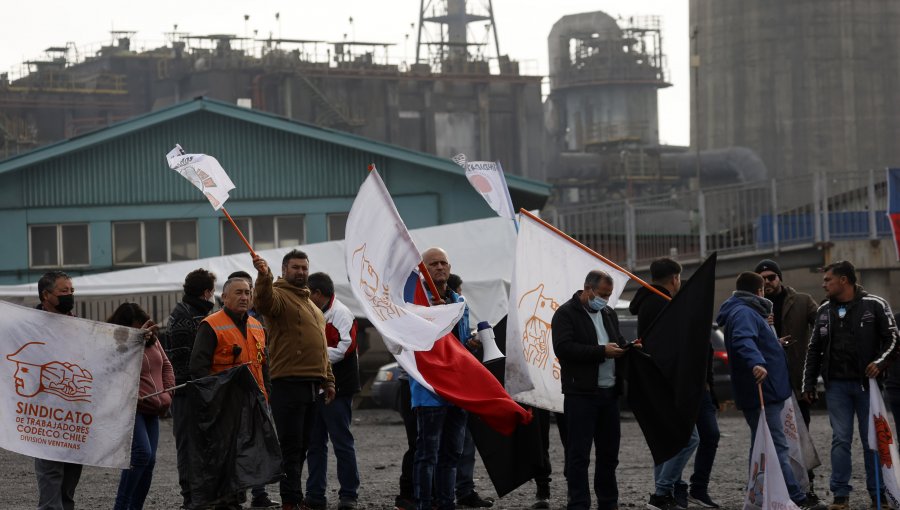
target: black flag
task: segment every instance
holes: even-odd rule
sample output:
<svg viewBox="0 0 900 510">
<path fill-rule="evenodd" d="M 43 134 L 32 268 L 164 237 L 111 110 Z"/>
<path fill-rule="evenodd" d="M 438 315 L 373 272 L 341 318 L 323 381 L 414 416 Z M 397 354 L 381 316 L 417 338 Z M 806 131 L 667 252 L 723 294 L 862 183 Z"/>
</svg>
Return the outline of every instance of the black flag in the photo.
<svg viewBox="0 0 900 510">
<path fill-rule="evenodd" d="M 695 272 L 670 302 L 666 305 L 646 332 L 642 341 L 643 349 L 630 349 L 626 356 L 629 405 L 643 432 L 656 465 L 673 457 L 687 445 L 695 425 L 705 384 L 714 301 L 716 255 L 714 252 Z"/>
<path fill-rule="evenodd" d="M 273 419 L 255 379 L 245 364 L 223 372 L 192 381 L 185 388 L 189 410 L 190 489 L 193 503 L 198 507 L 209 505 L 250 487 L 271 483 L 282 478 L 281 453 L 275 430 Z"/>
</svg>

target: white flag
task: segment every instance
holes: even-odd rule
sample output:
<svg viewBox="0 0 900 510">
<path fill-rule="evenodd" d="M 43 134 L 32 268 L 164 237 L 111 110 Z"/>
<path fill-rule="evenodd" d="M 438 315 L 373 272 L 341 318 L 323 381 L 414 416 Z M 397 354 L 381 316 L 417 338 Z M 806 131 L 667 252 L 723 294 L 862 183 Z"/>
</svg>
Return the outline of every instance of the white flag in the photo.
<svg viewBox="0 0 900 510">
<path fill-rule="evenodd" d="M 139 330 L 90 321 L 0 302 L 0 433 L 0 447 L 25 455 L 50 460 L 114 468 L 128 468 L 130 461 L 132 439 L 144 342 Z"/>
<path fill-rule="evenodd" d="M 465 303 L 456 303 L 431 308 L 404 302 L 404 287 L 409 277 L 421 261 L 420 253 L 411 238 L 377 170 L 372 170 L 359 191 L 347 219 L 345 241 L 345 259 L 351 291 L 363 308 L 367 317 L 381 334 L 389 351 L 396 354 L 402 349 L 415 351 L 430 350 L 436 340 L 448 333 L 463 314 Z"/>
<path fill-rule="evenodd" d="M 629 278 L 626 274 L 611 267 L 529 216 L 522 215 L 517 242 L 516 257 L 510 291 L 506 347 L 506 388 L 516 401 L 557 412 L 563 412 L 563 400 L 560 381 L 560 367 L 552 346 L 551 319 L 557 308 L 571 298 L 576 291 L 583 289 L 585 276 L 592 270 L 603 270 L 610 274 L 614 281 L 613 292 L 609 299 L 609 305 L 614 307 Z"/>
<path fill-rule="evenodd" d="M 805 423 L 802 417 L 796 398 L 793 394 L 790 399 L 783 406 L 781 414 L 781 421 L 789 449 L 789 459 L 794 477 L 804 492 L 809 492 L 809 483 L 808 470 L 816 467 L 821 464 Z"/>
<path fill-rule="evenodd" d="M 166 157 L 169 166 L 189 181 L 205 195 L 215 210 L 219 210 L 229 197 L 229 193 L 235 186 L 223 168 L 215 158 L 204 154 L 185 154 L 180 145 L 176 145 L 174 149 L 169 152 Z"/>
<path fill-rule="evenodd" d="M 874 378 L 869 378 L 870 406 L 868 424 L 868 444 L 870 449 L 876 452 L 882 480 L 885 488 L 885 499 L 882 503 L 882 508 L 900 509 L 900 471 L 898 449 L 889 423 L 887 418 L 887 414 L 881 392 Z"/>
<path fill-rule="evenodd" d="M 466 176 L 472 186 L 480 193 L 491 208 L 501 217 L 515 220 L 515 214 L 504 173 L 499 162 L 487 162 L 481 161 L 467 162 L 464 155 L 460 154 L 452 159 L 465 168 Z"/>
<path fill-rule="evenodd" d="M 765 412 L 761 409 L 751 456 L 749 475 L 743 510 L 799 510 L 799 508 L 790 498 L 770 432 L 766 422 Z"/>
</svg>

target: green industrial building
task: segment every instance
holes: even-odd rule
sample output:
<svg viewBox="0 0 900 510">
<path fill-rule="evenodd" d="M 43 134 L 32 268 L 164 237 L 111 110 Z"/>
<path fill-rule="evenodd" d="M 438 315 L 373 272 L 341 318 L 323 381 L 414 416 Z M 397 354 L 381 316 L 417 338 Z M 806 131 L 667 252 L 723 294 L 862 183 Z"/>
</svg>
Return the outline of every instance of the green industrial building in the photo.
<svg viewBox="0 0 900 510">
<path fill-rule="evenodd" d="M 419 228 L 494 216 L 493 212 L 468 182 L 462 169 L 451 161 L 334 130 L 292 121 L 281 117 L 201 97 L 1 161 L 0 164 L 0 284 L 32 283 L 47 270 L 61 268 L 73 276 L 240 252 L 247 249 L 197 189 L 166 165 L 165 155 L 178 142 L 187 152 L 215 155 L 236 185 L 226 206 L 256 249 L 294 246 L 343 238 L 347 214 L 370 163 L 376 164 L 408 228 Z M 551 190 L 548 184 L 506 175 L 515 208 L 542 208 Z"/>
</svg>

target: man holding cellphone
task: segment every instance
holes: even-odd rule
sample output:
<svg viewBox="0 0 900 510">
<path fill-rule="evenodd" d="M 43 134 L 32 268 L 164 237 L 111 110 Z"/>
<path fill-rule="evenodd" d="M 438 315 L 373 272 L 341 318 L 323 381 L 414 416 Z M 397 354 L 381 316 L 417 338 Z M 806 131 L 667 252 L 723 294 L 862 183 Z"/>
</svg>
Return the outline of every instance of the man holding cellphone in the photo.
<svg viewBox="0 0 900 510">
<path fill-rule="evenodd" d="M 804 366 L 810 338 L 815 321 L 818 305 L 809 294 L 801 293 L 784 284 L 782 271 L 775 261 L 766 258 L 758 263 L 754 271 L 764 279 L 764 296 L 773 303 L 773 311 L 768 321 L 774 328 L 787 356 L 790 385 L 798 398 L 798 402 L 804 421 L 808 429 L 810 422 L 810 403 L 798 396 L 802 394 L 802 382 Z M 807 497 L 817 499 L 813 486 L 814 476 L 811 469 L 808 473 L 810 484 Z"/>
</svg>

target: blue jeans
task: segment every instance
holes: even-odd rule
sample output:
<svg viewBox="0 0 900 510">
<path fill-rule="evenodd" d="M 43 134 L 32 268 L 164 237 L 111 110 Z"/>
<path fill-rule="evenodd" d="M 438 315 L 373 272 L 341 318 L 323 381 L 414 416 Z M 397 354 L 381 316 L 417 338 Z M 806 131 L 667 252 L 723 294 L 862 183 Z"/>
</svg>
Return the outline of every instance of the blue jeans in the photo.
<svg viewBox="0 0 900 510">
<path fill-rule="evenodd" d="M 115 501 L 114 510 L 142 509 L 152 481 L 152 474 L 155 463 L 159 436 L 159 418 L 155 415 L 143 414 L 139 412 L 136 414 L 131 452 L 130 468 L 122 471 Z"/>
<path fill-rule="evenodd" d="M 466 428 L 463 448 L 460 460 L 457 466 L 456 481 L 456 486 L 455 488 L 457 499 L 467 496 L 475 492 L 474 476 L 475 464 L 475 455 L 476 449 L 472 435 L 467 426 Z"/>
<path fill-rule="evenodd" d="M 620 443 L 620 425 L 618 403 L 614 390 L 610 389 L 599 395 L 573 395 L 569 394 L 564 396 L 564 412 L 568 429 L 565 449 L 568 498 L 567 510 L 589 510 L 591 506 L 591 495 L 588 474 L 590 463 L 591 445 L 595 450 L 594 490 L 597 500 L 599 510 L 611 510 L 617 508 L 618 494 L 615 471 L 618 464 L 618 455 Z"/>
<path fill-rule="evenodd" d="M 338 480 L 340 485 L 338 494 L 341 499 L 357 500 L 360 481 L 353 435 L 350 429 L 352 396 L 337 396 L 330 404 L 326 405 L 323 398 L 319 398 L 316 403 L 316 416 L 313 423 L 307 457 L 309 472 L 306 484 L 306 494 L 309 502 L 326 503 L 327 471 L 328 461 L 327 457 L 328 449 L 327 443 L 330 437 L 336 459 Z"/>
<path fill-rule="evenodd" d="M 705 391 L 702 398 L 696 426 L 699 437 L 699 444 L 697 448 L 694 463 L 694 470 L 690 479 L 691 491 L 700 494 L 707 493 L 712 469 L 716 456 L 720 435 L 717 419 L 717 410 L 712 402 L 709 391 Z"/>
<path fill-rule="evenodd" d="M 767 403 L 765 407 L 766 421 L 778 458 L 780 466 L 791 500 L 796 503 L 800 503 L 806 500 L 806 494 L 794 477 L 789 458 L 789 449 L 781 421 L 781 413 L 786 401 L 774 403 Z M 752 456 L 752 450 L 755 443 L 757 428 L 759 422 L 760 408 L 744 409 L 743 413 L 751 432 L 750 456 Z"/>
<path fill-rule="evenodd" d="M 464 444 L 467 418 L 466 412 L 460 408 L 451 405 L 438 407 L 424 406 L 415 408 L 418 429 L 413 473 L 414 479 L 414 489 L 417 510 L 432 510 L 432 498 L 438 510 L 451 510 L 455 508 L 454 491 L 457 465 L 461 456 Z M 432 492 L 432 479 L 435 483 Z"/>
<path fill-rule="evenodd" d="M 699 443 L 699 434 L 695 426 L 686 446 L 678 453 L 673 457 L 662 463 L 654 466 L 655 492 L 657 496 L 661 496 L 672 495 L 676 482 L 682 482 L 682 473 Z"/>
<path fill-rule="evenodd" d="M 831 380 L 826 388 L 825 395 L 832 432 L 831 458 L 832 470 L 829 488 L 836 497 L 848 496 L 853 489 L 849 482 L 852 473 L 851 458 L 851 445 L 853 438 L 853 425 L 854 413 L 857 418 L 864 456 L 866 476 L 866 486 L 870 496 L 876 495 L 875 474 L 872 453 L 868 445 L 869 394 L 859 381 Z"/>
</svg>

